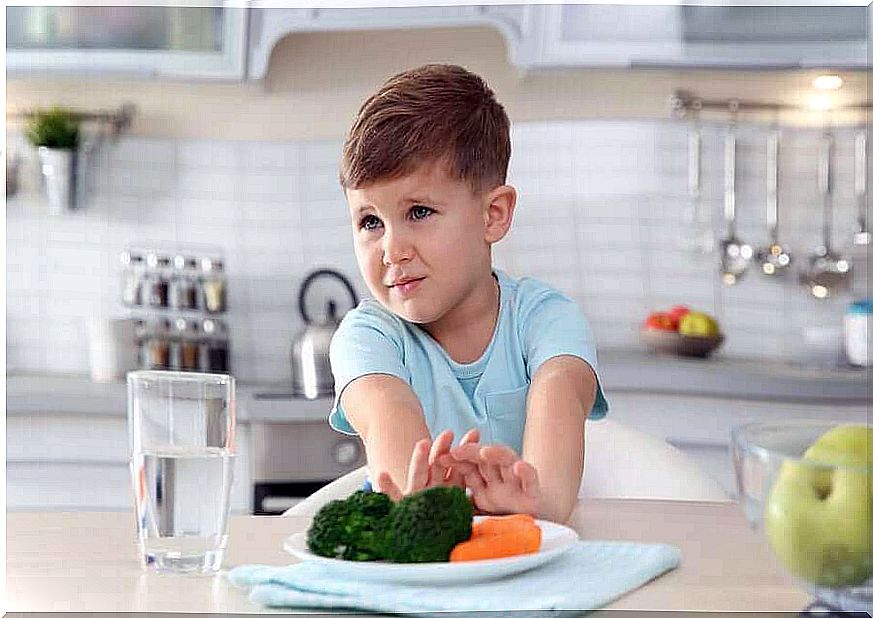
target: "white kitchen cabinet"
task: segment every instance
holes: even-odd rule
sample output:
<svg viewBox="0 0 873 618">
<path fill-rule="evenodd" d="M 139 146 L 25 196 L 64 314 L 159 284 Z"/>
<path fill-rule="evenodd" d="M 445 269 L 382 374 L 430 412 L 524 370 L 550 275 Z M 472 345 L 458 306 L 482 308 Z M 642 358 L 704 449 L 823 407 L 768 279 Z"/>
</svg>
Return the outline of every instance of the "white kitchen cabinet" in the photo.
<svg viewBox="0 0 873 618">
<path fill-rule="evenodd" d="M 8 76 L 30 76 L 62 73 L 84 75 L 131 75 L 140 77 L 238 80 L 244 78 L 246 45 L 247 9 L 229 2 L 214 2 L 199 6 L 7 6 L 6 64 Z"/>
<path fill-rule="evenodd" d="M 6 420 L 7 436 L 7 510 L 131 510 L 133 505 L 129 473 L 127 420 L 125 416 L 86 414 L 13 414 L 8 415 Z M 231 511 L 240 514 L 250 513 L 253 495 L 250 466 L 250 431 L 248 425 L 237 425 L 237 454 L 234 471 L 234 482 L 231 492 Z"/>
<path fill-rule="evenodd" d="M 868 407 L 860 404 L 845 405 L 777 402 L 634 392 L 609 392 L 610 417 L 637 429 L 666 440 L 688 455 L 719 483 L 730 496 L 736 495 L 732 464 L 729 452 L 730 434 L 734 427 L 753 422 L 775 422 L 808 419 L 839 423 L 853 423 L 864 424 L 868 422 Z"/>
<path fill-rule="evenodd" d="M 488 25 L 497 28 L 507 40 L 513 53 L 531 40 L 535 5 L 465 5 L 461 4 L 437 6 L 352 8 L 267 8 L 260 6 L 258 1 L 250 4 L 250 30 L 248 73 L 249 79 L 262 79 L 266 73 L 271 52 L 276 44 L 287 35 L 298 32 L 340 31 L 347 30 L 374 30 L 400 28 L 455 27 Z"/>
<path fill-rule="evenodd" d="M 592 66 L 597 67 L 672 66 L 743 68 L 774 67 L 869 67 L 867 49 L 872 11 L 864 6 L 718 6 L 558 4 L 540 6 L 534 16 L 536 45 L 531 42 L 519 62 L 527 67 L 540 68 Z"/>
</svg>

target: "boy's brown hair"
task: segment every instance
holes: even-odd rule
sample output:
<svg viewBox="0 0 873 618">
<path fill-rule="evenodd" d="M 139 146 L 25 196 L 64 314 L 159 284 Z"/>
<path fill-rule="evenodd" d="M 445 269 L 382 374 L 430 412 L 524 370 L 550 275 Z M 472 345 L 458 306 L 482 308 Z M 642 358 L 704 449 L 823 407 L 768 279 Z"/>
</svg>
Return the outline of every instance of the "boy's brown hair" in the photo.
<svg viewBox="0 0 873 618">
<path fill-rule="evenodd" d="M 482 78 L 457 65 L 429 64 L 394 75 L 362 105 L 345 141 L 340 173 L 340 183 L 344 189 L 356 189 L 378 181 L 399 178 L 415 171 L 421 164 L 445 163 L 447 172 L 455 179 L 466 182 L 475 193 L 504 184 L 511 152 L 509 131 L 510 121 L 503 107 Z"/>
</svg>

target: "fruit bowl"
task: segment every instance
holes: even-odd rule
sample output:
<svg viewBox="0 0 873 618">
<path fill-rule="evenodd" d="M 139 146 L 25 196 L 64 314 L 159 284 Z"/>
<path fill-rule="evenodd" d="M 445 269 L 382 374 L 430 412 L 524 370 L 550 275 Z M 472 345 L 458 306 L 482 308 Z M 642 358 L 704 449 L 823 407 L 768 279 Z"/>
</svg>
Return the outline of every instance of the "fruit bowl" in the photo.
<svg viewBox="0 0 873 618">
<path fill-rule="evenodd" d="M 677 355 L 702 358 L 708 356 L 722 345 L 724 339 L 723 334 L 712 337 L 703 337 L 684 335 L 676 331 L 648 329 L 644 328 L 641 332 L 641 339 L 646 347 L 652 352 L 659 354 Z"/>
<path fill-rule="evenodd" d="M 776 563 L 802 587 L 824 604 L 841 611 L 873 611 L 873 458 L 873 429 L 862 425 L 839 425 L 818 421 L 793 421 L 776 423 L 757 423 L 736 428 L 731 433 L 731 446 L 740 504 L 753 529 L 767 544 Z"/>
</svg>

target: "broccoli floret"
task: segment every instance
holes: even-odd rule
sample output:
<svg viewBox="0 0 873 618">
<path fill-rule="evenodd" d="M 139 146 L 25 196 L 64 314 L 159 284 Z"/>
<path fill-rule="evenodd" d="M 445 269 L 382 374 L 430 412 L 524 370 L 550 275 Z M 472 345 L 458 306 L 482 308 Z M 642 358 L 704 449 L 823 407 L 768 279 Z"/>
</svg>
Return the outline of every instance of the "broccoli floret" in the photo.
<svg viewBox="0 0 873 618">
<path fill-rule="evenodd" d="M 357 508 L 366 515 L 371 517 L 382 518 L 388 515 L 391 511 L 394 505 L 388 495 L 381 492 L 358 490 L 345 500 Z"/>
<path fill-rule="evenodd" d="M 462 488 L 451 486 L 439 486 L 426 489 L 406 497 L 399 501 L 390 512 L 384 538 L 386 559 L 395 562 L 435 562 L 448 561 L 451 550 L 458 543 L 469 539 L 472 533 L 473 507 Z"/>
<path fill-rule="evenodd" d="M 320 509 L 307 532 L 307 547 L 315 554 L 327 557 L 358 561 L 378 560 L 384 557 L 384 533 L 389 514 L 393 507 L 393 503 L 385 493 L 358 491 L 345 500 L 333 500 Z"/>
</svg>

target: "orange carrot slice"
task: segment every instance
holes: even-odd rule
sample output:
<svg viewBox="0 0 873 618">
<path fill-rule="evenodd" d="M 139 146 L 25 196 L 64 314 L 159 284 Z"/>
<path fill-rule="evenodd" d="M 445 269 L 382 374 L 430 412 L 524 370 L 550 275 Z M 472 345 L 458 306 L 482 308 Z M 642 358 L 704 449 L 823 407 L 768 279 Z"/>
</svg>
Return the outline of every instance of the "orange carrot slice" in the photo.
<svg viewBox="0 0 873 618">
<path fill-rule="evenodd" d="M 521 526 L 536 526 L 535 521 L 533 517 L 527 514 L 511 514 L 500 516 L 489 516 L 473 524 L 472 535 L 474 537 L 482 535 L 499 533 L 516 530 Z"/>
<path fill-rule="evenodd" d="M 474 525 L 473 533 L 470 539 L 455 545 L 450 554 L 450 561 L 454 562 L 501 558 L 538 552 L 541 545 L 542 531 L 530 516 L 517 516 L 513 515 L 486 519 Z M 497 520 L 485 526 L 491 519 Z"/>
</svg>

